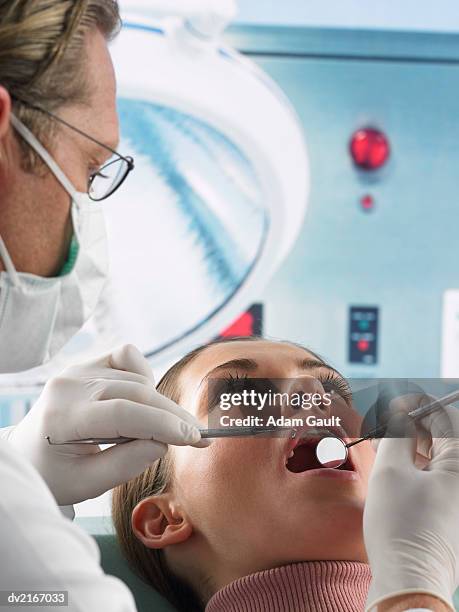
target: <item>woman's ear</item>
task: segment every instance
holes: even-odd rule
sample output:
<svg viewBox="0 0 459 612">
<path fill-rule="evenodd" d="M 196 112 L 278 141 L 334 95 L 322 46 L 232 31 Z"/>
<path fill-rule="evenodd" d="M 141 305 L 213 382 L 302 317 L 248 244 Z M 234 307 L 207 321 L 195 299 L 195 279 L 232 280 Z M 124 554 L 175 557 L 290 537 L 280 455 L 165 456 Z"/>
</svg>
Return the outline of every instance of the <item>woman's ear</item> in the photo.
<svg viewBox="0 0 459 612">
<path fill-rule="evenodd" d="M 190 537 L 193 531 L 191 523 L 178 504 L 170 498 L 169 494 L 147 497 L 137 504 L 133 511 L 131 522 L 134 534 L 146 547 L 161 549 L 171 545 L 183 543 Z"/>
<path fill-rule="evenodd" d="M 0 86 L 0 141 L 6 135 L 10 127 L 11 101 L 10 96 L 8 92 L 4 87 Z"/>
<path fill-rule="evenodd" d="M 4 87 L 0 86 L 0 162 L 6 159 L 5 150 L 6 152 L 6 138 L 10 129 L 11 104 L 11 100 L 10 96 L 8 92 Z"/>
</svg>

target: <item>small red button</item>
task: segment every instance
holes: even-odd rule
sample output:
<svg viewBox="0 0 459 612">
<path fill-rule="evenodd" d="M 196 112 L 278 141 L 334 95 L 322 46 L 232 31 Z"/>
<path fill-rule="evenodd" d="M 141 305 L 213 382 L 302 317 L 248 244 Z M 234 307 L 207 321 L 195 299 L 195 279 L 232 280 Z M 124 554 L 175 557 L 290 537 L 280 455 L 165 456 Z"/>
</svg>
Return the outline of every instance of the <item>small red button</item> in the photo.
<svg viewBox="0 0 459 612">
<path fill-rule="evenodd" d="M 374 207 L 374 200 L 372 196 L 371 195 L 367 195 L 362 197 L 360 201 L 362 209 L 366 211 L 371 211 Z"/>
<path fill-rule="evenodd" d="M 358 350 L 362 352 L 366 352 L 369 348 L 369 342 L 366 340 L 363 339 L 358 341 L 357 346 Z"/>
<path fill-rule="evenodd" d="M 360 168 L 366 170 L 375 170 L 383 166 L 389 158 L 390 152 L 390 147 L 389 142 L 385 135 L 380 131 L 372 128 L 367 128 L 356 131 L 353 135 L 350 142 L 350 150 L 354 163 Z"/>
</svg>

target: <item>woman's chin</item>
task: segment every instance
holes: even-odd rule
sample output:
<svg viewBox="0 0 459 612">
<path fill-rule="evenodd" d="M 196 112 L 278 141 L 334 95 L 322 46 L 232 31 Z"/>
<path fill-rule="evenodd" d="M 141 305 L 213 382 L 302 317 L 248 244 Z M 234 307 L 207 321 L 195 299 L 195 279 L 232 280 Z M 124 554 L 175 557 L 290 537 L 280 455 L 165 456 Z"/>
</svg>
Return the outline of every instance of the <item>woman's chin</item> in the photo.
<svg viewBox="0 0 459 612">
<path fill-rule="evenodd" d="M 353 557 L 365 557 L 365 550 L 363 542 L 363 516 L 364 504 L 356 501 L 353 503 L 343 504 L 338 503 L 317 508 L 315 520 L 311 518 L 311 510 L 302 515 L 309 519 L 300 521 L 298 516 L 293 520 L 289 521 L 289 533 L 282 538 L 284 544 L 289 543 L 288 549 L 298 560 L 325 559 L 347 559 L 360 560 Z"/>
</svg>

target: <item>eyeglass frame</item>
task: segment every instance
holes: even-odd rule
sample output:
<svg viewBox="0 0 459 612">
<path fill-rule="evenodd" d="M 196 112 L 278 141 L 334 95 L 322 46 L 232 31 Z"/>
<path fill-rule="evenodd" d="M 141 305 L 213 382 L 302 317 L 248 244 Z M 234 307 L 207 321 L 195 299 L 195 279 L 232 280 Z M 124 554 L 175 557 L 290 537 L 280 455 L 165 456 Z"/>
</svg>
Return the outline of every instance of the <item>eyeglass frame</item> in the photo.
<svg viewBox="0 0 459 612">
<path fill-rule="evenodd" d="M 96 139 L 79 128 L 69 123 L 65 120 L 59 117 L 53 113 L 37 105 L 31 104 L 15 96 L 11 96 L 12 99 L 30 108 L 46 114 L 54 120 L 62 124 L 106 150 L 127 163 L 127 170 L 122 179 L 115 188 L 111 190 L 108 194 L 101 198 L 93 198 L 90 193 L 90 189 L 93 182 L 97 175 L 105 168 L 113 164 L 116 160 L 112 160 L 100 167 L 98 171 L 91 174 L 88 181 L 88 188 L 87 193 L 89 198 L 94 201 L 102 201 L 114 194 L 125 181 L 129 174 L 135 168 L 134 159 L 129 156 L 123 156 L 114 149 Z"/>
</svg>

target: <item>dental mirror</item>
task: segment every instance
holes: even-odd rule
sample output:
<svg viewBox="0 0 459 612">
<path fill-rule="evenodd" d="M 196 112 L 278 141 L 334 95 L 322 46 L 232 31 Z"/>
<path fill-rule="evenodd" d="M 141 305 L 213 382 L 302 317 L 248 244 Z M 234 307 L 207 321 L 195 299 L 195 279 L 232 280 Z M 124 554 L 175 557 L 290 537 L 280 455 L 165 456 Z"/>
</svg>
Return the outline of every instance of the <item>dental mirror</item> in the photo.
<svg viewBox="0 0 459 612">
<path fill-rule="evenodd" d="M 324 437 L 318 443 L 315 451 L 317 459 L 322 466 L 329 468 L 338 468 L 346 462 L 348 454 L 348 450 L 344 442 L 340 439 L 336 437 Z"/>
</svg>

